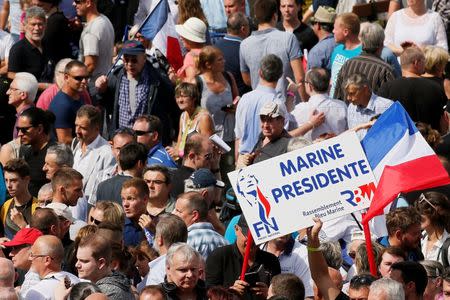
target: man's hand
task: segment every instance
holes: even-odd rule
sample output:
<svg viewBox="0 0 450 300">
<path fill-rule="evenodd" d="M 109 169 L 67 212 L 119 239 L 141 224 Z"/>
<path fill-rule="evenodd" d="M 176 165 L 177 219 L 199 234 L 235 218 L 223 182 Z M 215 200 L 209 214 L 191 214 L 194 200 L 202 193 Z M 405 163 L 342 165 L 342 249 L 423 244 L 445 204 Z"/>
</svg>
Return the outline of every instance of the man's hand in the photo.
<svg viewBox="0 0 450 300">
<path fill-rule="evenodd" d="M 104 93 L 106 91 L 107 87 L 107 83 L 108 81 L 106 76 L 105 75 L 101 75 L 103 76 L 100 76 L 96 79 L 95 84 L 96 89 L 101 93 Z"/>
<path fill-rule="evenodd" d="M 268 295 L 268 287 L 265 283 L 261 282 L 256 282 L 256 286 L 251 288 L 252 293 L 256 295 L 256 296 L 260 296 L 266 299 Z"/>
<path fill-rule="evenodd" d="M 323 112 L 319 112 L 316 110 L 312 111 L 309 116 L 308 122 L 310 122 L 314 127 L 315 128 L 322 124 L 325 120 L 325 115 Z"/>
<path fill-rule="evenodd" d="M 234 285 L 229 288 L 231 291 L 239 295 L 239 296 L 243 296 L 245 292 L 245 289 L 250 286 L 247 282 L 243 281 L 238 279 L 238 280 L 235 281 Z"/>
<path fill-rule="evenodd" d="M 154 232 L 155 232 L 155 225 L 152 218 L 148 215 L 146 214 L 144 214 L 140 216 L 138 224 L 139 224 L 142 229 L 147 228 L 149 231 Z"/>
<path fill-rule="evenodd" d="M 6 237 L 1 237 L 0 240 L 0 248 L 4 249 L 7 247 L 3 246 L 4 241 L 5 242 L 10 241 L 10 239 Z"/>
<path fill-rule="evenodd" d="M 19 212 L 14 206 L 10 211 L 10 217 L 11 221 L 15 223 L 20 229 L 24 228 L 28 225 L 25 220 L 21 212 Z"/>
</svg>

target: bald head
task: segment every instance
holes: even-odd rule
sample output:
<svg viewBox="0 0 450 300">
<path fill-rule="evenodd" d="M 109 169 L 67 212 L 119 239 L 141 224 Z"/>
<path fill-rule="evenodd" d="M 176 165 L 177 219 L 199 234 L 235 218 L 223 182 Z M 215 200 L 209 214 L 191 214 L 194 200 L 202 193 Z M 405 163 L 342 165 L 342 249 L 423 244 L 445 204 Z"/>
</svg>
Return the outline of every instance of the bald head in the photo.
<svg viewBox="0 0 450 300">
<path fill-rule="evenodd" d="M 55 264 L 60 265 L 64 256 L 64 249 L 60 239 L 55 236 L 51 235 L 45 235 L 38 238 L 33 245 L 32 250 L 33 253 L 45 254 L 51 257 Z"/>
<path fill-rule="evenodd" d="M 3 288 L 9 288 L 14 286 L 15 272 L 13 264 L 11 260 L 4 258 L 0 258 L 0 287 Z"/>
<path fill-rule="evenodd" d="M 0 287 L 0 300 L 18 300 L 19 298 L 14 288 L 12 287 Z"/>
</svg>

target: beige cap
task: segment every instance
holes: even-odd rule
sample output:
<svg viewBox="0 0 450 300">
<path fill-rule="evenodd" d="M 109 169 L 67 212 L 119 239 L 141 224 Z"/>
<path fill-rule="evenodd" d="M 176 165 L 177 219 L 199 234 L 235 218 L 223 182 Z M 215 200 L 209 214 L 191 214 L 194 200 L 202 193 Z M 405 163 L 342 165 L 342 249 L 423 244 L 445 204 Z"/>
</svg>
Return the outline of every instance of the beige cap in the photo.
<svg viewBox="0 0 450 300">
<path fill-rule="evenodd" d="M 261 109 L 259 115 L 262 116 L 268 116 L 272 118 L 276 118 L 280 116 L 284 118 L 286 117 L 287 113 L 286 109 L 284 104 L 273 101 L 274 102 L 269 102 L 264 105 Z"/>
<path fill-rule="evenodd" d="M 336 12 L 334 8 L 327 6 L 319 6 L 316 12 L 312 18 L 311 17 L 311 22 L 325 23 L 334 24 L 335 18 L 336 20 Z"/>
</svg>

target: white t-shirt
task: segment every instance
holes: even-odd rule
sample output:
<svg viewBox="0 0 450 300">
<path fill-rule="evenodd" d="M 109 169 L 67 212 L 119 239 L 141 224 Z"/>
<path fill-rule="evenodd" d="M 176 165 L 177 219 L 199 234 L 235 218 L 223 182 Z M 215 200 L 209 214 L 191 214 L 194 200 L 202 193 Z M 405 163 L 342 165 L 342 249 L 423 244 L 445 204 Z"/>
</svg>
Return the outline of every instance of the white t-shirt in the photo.
<svg viewBox="0 0 450 300">
<path fill-rule="evenodd" d="M 11 35 L 8 33 L 2 30 L 0 30 L 0 60 L 4 60 L 9 58 L 9 54 L 11 47 L 14 43 L 14 41 Z"/>
</svg>

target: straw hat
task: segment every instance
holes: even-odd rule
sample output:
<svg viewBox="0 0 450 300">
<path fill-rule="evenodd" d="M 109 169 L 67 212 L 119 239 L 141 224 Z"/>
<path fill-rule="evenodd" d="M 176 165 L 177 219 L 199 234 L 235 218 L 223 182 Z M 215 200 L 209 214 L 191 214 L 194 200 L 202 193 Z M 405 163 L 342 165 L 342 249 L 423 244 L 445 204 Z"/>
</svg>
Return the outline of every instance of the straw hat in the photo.
<svg viewBox="0 0 450 300">
<path fill-rule="evenodd" d="M 178 34 L 184 38 L 190 41 L 200 43 L 205 43 L 206 41 L 206 31 L 207 29 L 205 23 L 201 20 L 195 17 L 192 17 L 187 20 L 186 20 L 184 24 L 175 26 L 175 29 Z"/>
</svg>

